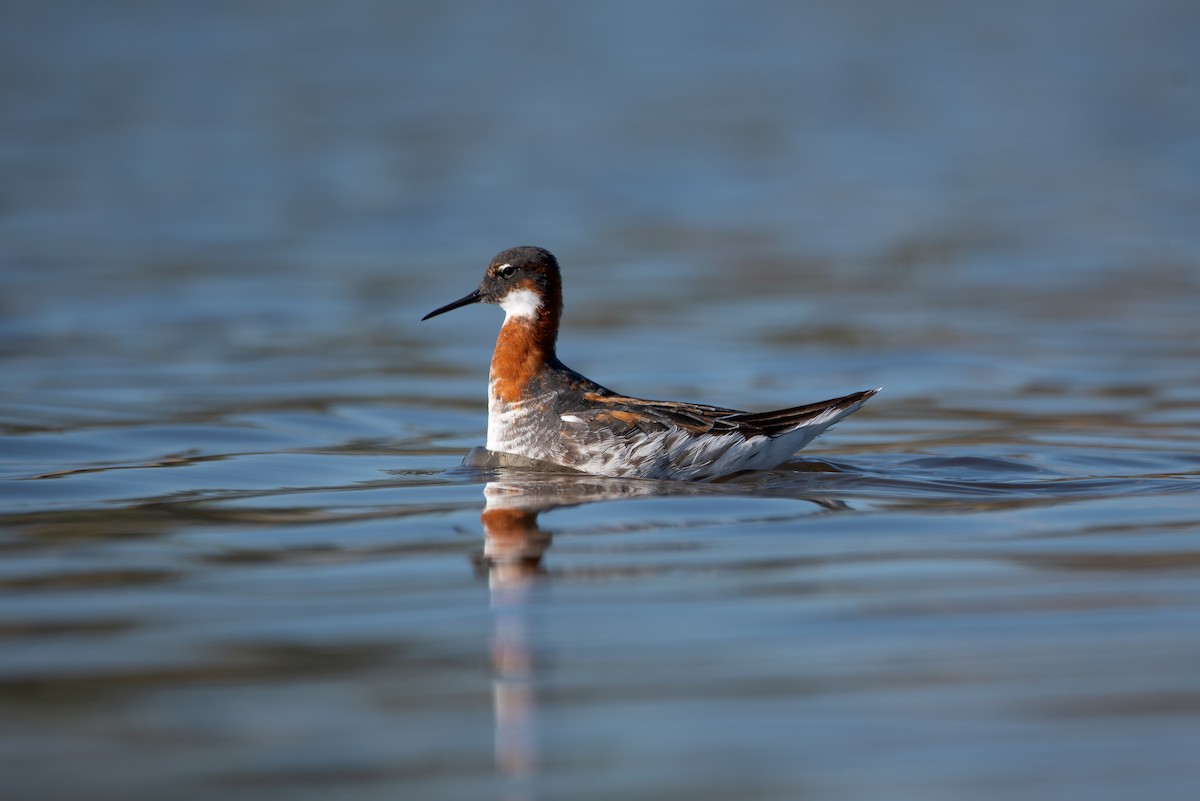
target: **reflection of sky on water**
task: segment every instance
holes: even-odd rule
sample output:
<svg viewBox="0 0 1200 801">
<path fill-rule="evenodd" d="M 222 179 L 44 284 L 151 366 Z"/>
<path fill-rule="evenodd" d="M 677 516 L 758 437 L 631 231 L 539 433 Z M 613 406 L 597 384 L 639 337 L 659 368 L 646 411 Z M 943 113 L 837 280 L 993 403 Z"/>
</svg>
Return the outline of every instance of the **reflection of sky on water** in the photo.
<svg viewBox="0 0 1200 801">
<path fill-rule="evenodd" d="M 920 4 L 902 9 L 875 2 L 797 6 L 785 3 L 606 5 L 555 9 L 523 4 L 457 6 L 355 3 L 334 15 L 317 4 L 279 9 L 269 4 L 74 4 L 69 16 L 58 6 L 24 4 L 6 9 L 7 129 L 3 159 L 9 198 L 5 232 L 32 255 L 113 257 L 125 249 L 237 248 L 322 268 L 333 257 L 349 268 L 398 255 L 456 257 L 532 238 L 556 248 L 583 238 L 593 252 L 606 232 L 684 230 L 769 237 L 772 248 L 861 257 L 921 229 L 981 223 L 984 233 L 1034 226 L 1051 242 L 1064 238 L 1079 259 L 1078 239 L 1100 235 L 1111 246 L 1176 231 L 1195 200 L 1197 63 L 1191 44 L 1197 11 L 1188 3 Z"/>
</svg>

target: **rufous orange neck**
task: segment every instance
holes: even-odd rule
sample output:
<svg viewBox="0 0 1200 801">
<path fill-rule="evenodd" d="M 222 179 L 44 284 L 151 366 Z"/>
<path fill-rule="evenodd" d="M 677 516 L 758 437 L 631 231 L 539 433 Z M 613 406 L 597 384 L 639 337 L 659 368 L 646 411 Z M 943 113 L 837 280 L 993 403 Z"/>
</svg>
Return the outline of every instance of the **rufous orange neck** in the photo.
<svg viewBox="0 0 1200 801">
<path fill-rule="evenodd" d="M 500 330 L 490 368 L 491 391 L 494 398 L 511 404 L 519 401 L 525 388 L 546 364 L 556 362 L 555 345 L 561 311 L 552 304 L 549 308 L 541 308 L 534 317 L 508 317 Z"/>
</svg>

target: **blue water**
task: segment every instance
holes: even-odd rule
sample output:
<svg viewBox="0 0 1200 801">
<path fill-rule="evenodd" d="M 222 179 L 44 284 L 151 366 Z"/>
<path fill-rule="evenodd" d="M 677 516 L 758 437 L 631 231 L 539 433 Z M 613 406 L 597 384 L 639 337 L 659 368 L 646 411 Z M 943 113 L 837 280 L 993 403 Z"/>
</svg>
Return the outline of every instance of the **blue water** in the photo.
<svg viewBox="0 0 1200 801">
<path fill-rule="evenodd" d="M 1194 799 L 1200 791 L 1200 231 L 1200 12 L 1189 2 L 846 3 L 464 4 L 460 3 L 9 3 L 0 8 L 0 776 L 13 799 L 499 798 Z M 783 407 L 883 385 L 884 391 L 785 467 L 709 485 L 607 480 L 502 467 L 481 456 L 487 364 L 500 313 L 476 307 L 420 324 L 421 315 L 473 289 L 494 252 L 526 242 L 553 249 L 563 263 L 567 307 L 559 354 L 574 368 L 620 392 L 754 409 Z"/>
</svg>

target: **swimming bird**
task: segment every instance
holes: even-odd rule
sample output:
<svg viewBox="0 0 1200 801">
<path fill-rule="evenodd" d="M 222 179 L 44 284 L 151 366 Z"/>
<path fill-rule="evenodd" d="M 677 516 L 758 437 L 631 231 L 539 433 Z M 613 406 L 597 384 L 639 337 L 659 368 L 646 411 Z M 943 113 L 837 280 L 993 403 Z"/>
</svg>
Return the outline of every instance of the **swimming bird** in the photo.
<svg viewBox="0 0 1200 801">
<path fill-rule="evenodd" d="M 676 480 L 709 480 L 742 471 L 777 467 L 827 429 L 862 406 L 878 389 L 780 410 L 751 412 L 691 403 L 639 399 L 618 394 L 565 366 L 555 353 L 563 306 L 560 269 L 556 258 L 544 248 L 525 246 L 504 250 L 492 259 L 477 290 L 422 317 L 422 321 L 473 303 L 498 304 L 506 314 L 493 354 L 489 376 L 487 449 L 551 463 L 595 475 Z"/>
</svg>

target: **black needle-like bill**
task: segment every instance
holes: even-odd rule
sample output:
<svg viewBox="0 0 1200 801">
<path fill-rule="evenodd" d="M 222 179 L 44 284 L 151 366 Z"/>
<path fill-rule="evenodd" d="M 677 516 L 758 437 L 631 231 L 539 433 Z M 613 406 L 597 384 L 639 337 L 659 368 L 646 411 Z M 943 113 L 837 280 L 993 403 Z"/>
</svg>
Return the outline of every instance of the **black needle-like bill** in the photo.
<svg viewBox="0 0 1200 801">
<path fill-rule="evenodd" d="M 466 296 L 437 309 L 429 313 L 422 318 L 422 321 L 426 320 L 457 308 L 479 302 L 483 299 L 484 294 L 478 289 Z"/>
</svg>

